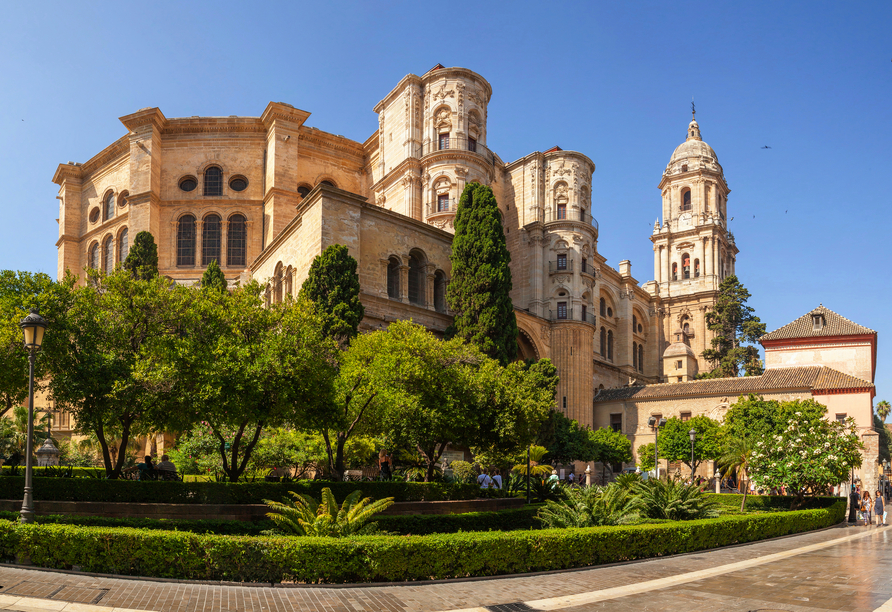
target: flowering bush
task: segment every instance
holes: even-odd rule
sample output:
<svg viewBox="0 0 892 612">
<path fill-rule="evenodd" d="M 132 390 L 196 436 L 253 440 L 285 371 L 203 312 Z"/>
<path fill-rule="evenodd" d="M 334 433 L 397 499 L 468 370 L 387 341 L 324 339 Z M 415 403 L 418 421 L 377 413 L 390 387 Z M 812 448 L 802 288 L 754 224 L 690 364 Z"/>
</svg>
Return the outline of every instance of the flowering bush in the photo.
<svg viewBox="0 0 892 612">
<path fill-rule="evenodd" d="M 768 488 L 785 486 L 788 495 L 794 496 L 793 508 L 800 507 L 804 496 L 824 494 L 829 488 L 846 480 L 849 476 L 851 469 L 861 465 L 860 451 L 863 447 L 858 436 L 854 419 L 849 418 L 845 421 L 830 421 L 821 417 L 811 417 L 797 410 L 785 425 L 776 429 L 756 442 L 749 465 L 752 478 L 760 487 Z"/>
</svg>

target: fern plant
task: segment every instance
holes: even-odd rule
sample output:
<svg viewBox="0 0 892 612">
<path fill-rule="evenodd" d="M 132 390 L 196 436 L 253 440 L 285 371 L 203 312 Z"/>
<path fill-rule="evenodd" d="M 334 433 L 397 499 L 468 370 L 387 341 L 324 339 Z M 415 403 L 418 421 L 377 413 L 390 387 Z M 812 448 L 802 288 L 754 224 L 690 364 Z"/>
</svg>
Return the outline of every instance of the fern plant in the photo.
<svg viewBox="0 0 892 612">
<path fill-rule="evenodd" d="M 394 502 L 394 498 L 386 498 L 372 502 L 371 498 L 360 499 L 362 492 L 358 490 L 351 492 L 339 508 L 331 489 L 327 487 L 322 489 L 319 503 L 312 496 L 289 492 L 294 499 L 277 502 L 269 500 L 263 500 L 274 511 L 266 514 L 275 523 L 277 530 L 285 534 L 303 536 L 342 537 L 357 535 L 369 535 L 377 532 L 377 522 L 367 522 L 376 514 L 391 506 Z"/>
<path fill-rule="evenodd" d="M 634 485 L 635 500 L 634 507 L 643 517 L 656 519 L 687 520 L 706 518 L 713 518 L 718 516 L 718 503 L 705 495 L 696 484 L 686 484 L 674 479 L 665 480 L 651 479 Z"/>
<path fill-rule="evenodd" d="M 587 527 L 628 524 L 638 519 L 634 495 L 630 489 L 612 484 L 605 487 L 593 487 L 567 490 L 562 501 L 547 501 L 546 506 L 539 511 L 538 517 L 549 528 Z"/>
</svg>

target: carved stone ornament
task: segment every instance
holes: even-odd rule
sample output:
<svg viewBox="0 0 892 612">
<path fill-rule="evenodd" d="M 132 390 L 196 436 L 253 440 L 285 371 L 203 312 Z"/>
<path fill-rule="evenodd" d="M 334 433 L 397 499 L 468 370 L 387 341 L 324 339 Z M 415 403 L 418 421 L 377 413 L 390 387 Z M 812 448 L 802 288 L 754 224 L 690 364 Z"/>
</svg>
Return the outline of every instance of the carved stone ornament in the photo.
<svg viewBox="0 0 892 612">
<path fill-rule="evenodd" d="M 439 86 L 439 88 L 434 90 L 433 95 L 433 100 L 441 100 L 445 99 L 449 97 L 454 97 L 455 93 L 453 89 L 446 90 L 447 85 L 445 81 Z"/>
<path fill-rule="evenodd" d="M 469 171 L 470 170 L 466 167 L 460 166 L 455 166 L 454 171 L 457 177 L 466 177 Z"/>
<path fill-rule="evenodd" d="M 441 128 L 451 128 L 451 112 L 447 109 L 444 108 L 438 111 L 435 119 L 435 123 L 436 127 Z"/>
<path fill-rule="evenodd" d="M 550 330 L 548 326 L 542 324 L 540 331 L 540 336 L 542 341 L 545 346 L 550 346 Z"/>
</svg>

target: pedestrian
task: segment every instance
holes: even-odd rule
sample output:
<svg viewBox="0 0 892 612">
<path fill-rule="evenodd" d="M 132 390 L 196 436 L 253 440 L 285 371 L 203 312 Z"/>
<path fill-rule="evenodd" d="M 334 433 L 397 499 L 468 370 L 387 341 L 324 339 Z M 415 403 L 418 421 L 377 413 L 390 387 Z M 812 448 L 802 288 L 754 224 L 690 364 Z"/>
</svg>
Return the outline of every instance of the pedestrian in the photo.
<svg viewBox="0 0 892 612">
<path fill-rule="evenodd" d="M 481 489 L 487 489 L 491 488 L 493 483 L 492 479 L 488 473 L 487 469 L 482 469 L 481 474 L 478 476 L 477 481 Z"/>
<path fill-rule="evenodd" d="M 865 490 L 862 495 L 861 500 L 861 504 L 860 508 L 862 515 L 862 519 L 864 522 L 864 527 L 871 523 L 871 497 L 869 491 Z"/>
<path fill-rule="evenodd" d="M 882 494 L 880 490 L 876 490 L 876 495 L 874 509 L 874 513 L 876 517 L 877 521 L 877 526 L 885 525 L 886 512 L 885 509 L 885 501 Z"/>
<path fill-rule="evenodd" d="M 575 483 L 575 474 L 573 469 L 571 469 L 568 475 L 567 480 L 568 484 L 572 487 Z"/>
<path fill-rule="evenodd" d="M 502 478 L 500 474 L 500 468 L 495 468 L 493 472 L 492 479 L 492 487 L 496 489 L 502 489 Z"/>
<path fill-rule="evenodd" d="M 553 482 L 557 482 L 559 481 L 559 477 L 557 471 L 558 470 L 553 469 L 551 474 L 548 479 L 549 483 Z"/>
</svg>

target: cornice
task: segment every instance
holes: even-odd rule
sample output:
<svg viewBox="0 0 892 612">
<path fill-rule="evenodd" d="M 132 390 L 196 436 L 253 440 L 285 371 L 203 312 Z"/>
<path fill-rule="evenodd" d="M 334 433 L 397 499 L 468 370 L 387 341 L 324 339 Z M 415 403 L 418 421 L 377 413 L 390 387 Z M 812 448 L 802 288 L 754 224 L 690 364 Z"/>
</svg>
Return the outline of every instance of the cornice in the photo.
<svg viewBox="0 0 892 612">
<path fill-rule="evenodd" d="M 387 172 L 387 174 L 369 188 L 370 193 L 374 193 L 381 188 L 392 184 L 401 181 L 408 170 L 413 170 L 421 172 L 421 164 L 419 158 L 406 158 L 394 168 Z"/>
<path fill-rule="evenodd" d="M 395 87 L 380 101 L 373 107 L 373 112 L 379 113 L 396 98 L 400 96 L 408 85 L 412 85 L 423 86 L 423 78 L 411 73 L 403 77 Z"/>
<path fill-rule="evenodd" d="M 78 237 L 70 234 L 64 234 L 60 236 L 55 245 L 58 247 L 64 242 L 79 242 L 80 240 Z"/>
<path fill-rule="evenodd" d="M 73 180 L 80 184 L 83 177 L 83 167 L 79 164 L 67 163 L 65 164 L 59 164 L 52 179 L 53 182 L 61 186 L 66 180 Z"/>
<path fill-rule="evenodd" d="M 425 167 L 437 162 L 460 160 L 464 162 L 472 162 L 477 166 L 484 169 L 490 181 L 494 180 L 496 167 L 486 161 L 484 157 L 476 153 L 465 151 L 458 149 L 445 149 L 431 152 L 421 158 L 421 163 Z"/>
<path fill-rule="evenodd" d="M 151 126 L 156 129 L 161 130 L 166 125 L 168 121 L 158 107 L 147 107 L 136 112 L 119 118 L 129 132 L 134 132 L 140 128 L 147 126 Z"/>
<path fill-rule="evenodd" d="M 95 171 L 117 159 L 125 156 L 129 156 L 130 150 L 130 144 L 129 135 L 122 137 L 101 151 L 92 158 L 80 166 L 82 172 L 82 176 L 90 175 Z"/>
<path fill-rule="evenodd" d="M 492 87 L 488 81 L 479 74 L 469 69 L 460 67 L 443 67 L 435 70 L 431 70 L 421 76 L 421 81 L 425 87 L 442 79 L 455 78 L 467 78 L 479 82 L 484 88 L 486 95 L 486 104 L 490 101 L 492 94 Z"/>
<path fill-rule="evenodd" d="M 798 348 L 806 348 L 810 346 L 822 346 L 827 347 L 828 345 L 851 346 L 856 343 L 864 343 L 872 347 L 876 341 L 876 333 L 872 334 L 840 335 L 813 337 L 763 340 L 759 340 L 765 349 L 784 348 L 794 347 Z"/>
<path fill-rule="evenodd" d="M 202 117 L 200 118 L 181 118 L 171 119 L 160 132 L 164 135 L 199 134 L 243 133 L 266 134 L 266 127 L 257 117 L 235 117 L 231 118 L 215 117 Z"/>
<path fill-rule="evenodd" d="M 551 160 L 558 159 L 565 157 L 577 157 L 590 165 L 590 173 L 593 174 L 596 169 L 595 163 L 587 156 L 580 152 L 572 150 L 560 150 L 558 151 L 553 151 L 542 154 L 546 162 L 551 162 Z"/>
<path fill-rule="evenodd" d="M 302 126 L 311 113 L 306 111 L 300 110 L 289 104 L 280 102 L 270 102 L 259 119 L 268 130 L 275 121 L 282 121 L 295 124 L 299 127 Z"/>
<path fill-rule="evenodd" d="M 365 161 L 365 152 L 361 144 L 345 137 L 335 135 L 313 128 L 303 127 L 300 131 L 298 136 L 299 142 L 317 146 L 326 149 L 333 150 L 351 155 L 359 160 Z"/>
<path fill-rule="evenodd" d="M 300 196 L 296 190 L 291 190 L 285 189 L 278 187 L 271 187 L 267 189 L 267 190 L 262 201 L 264 205 L 271 199 L 275 196 L 282 196 L 292 198 L 297 198 Z"/>
</svg>

